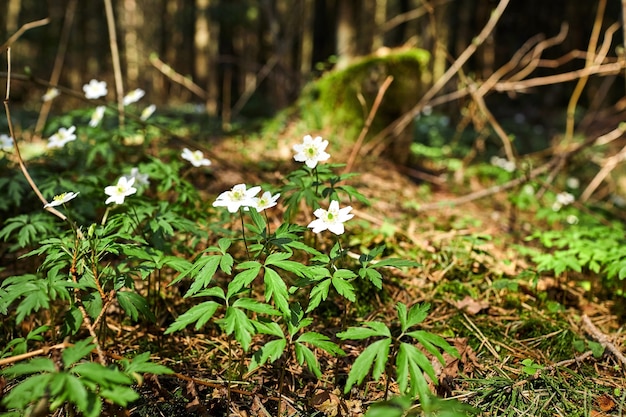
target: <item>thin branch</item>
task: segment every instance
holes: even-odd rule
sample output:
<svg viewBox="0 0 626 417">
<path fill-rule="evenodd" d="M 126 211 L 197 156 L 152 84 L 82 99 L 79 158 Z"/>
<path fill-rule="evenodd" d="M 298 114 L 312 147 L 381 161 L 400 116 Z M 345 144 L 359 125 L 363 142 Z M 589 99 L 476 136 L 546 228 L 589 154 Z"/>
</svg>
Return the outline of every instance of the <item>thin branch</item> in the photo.
<svg viewBox="0 0 626 417">
<path fill-rule="evenodd" d="M 40 191 L 30 175 L 25 164 L 19 149 L 18 140 L 14 132 L 9 106 L 10 96 L 11 72 L 11 50 L 10 46 L 7 50 L 7 85 L 5 98 L 3 102 L 10 136 L 14 141 L 14 147 L 20 168 L 31 188 L 43 204 L 44 206 L 48 204 L 48 202 Z M 45 209 L 59 218 L 64 221 L 68 218 L 53 207 L 46 207 Z"/>
<path fill-rule="evenodd" d="M 351 171 L 355 160 L 362 146 L 364 140 L 376 114 L 384 96 L 388 88 L 391 84 L 393 80 L 393 76 L 387 76 L 380 88 L 370 110 L 369 114 L 353 148 L 347 161 L 344 173 Z"/>
<path fill-rule="evenodd" d="M 150 56 L 149 60 L 152 65 L 159 71 L 167 77 L 172 81 L 176 83 L 181 85 L 199 97 L 206 100 L 208 96 L 207 92 L 189 78 L 184 76 L 176 71 L 170 66 L 164 62 L 155 54 Z"/>
<path fill-rule="evenodd" d="M 68 4 L 65 15 L 63 26 L 60 37 L 59 46 L 50 78 L 50 83 L 54 88 L 58 84 L 66 53 L 76 8 L 77 0 L 71 0 Z M 45 124 L 52 104 L 52 100 L 43 101 L 36 124 L 35 133 L 37 135 L 41 133 Z"/>
<path fill-rule="evenodd" d="M 22 354 L 0 359 L 0 367 L 27 359 L 37 356 L 43 355 L 47 355 L 50 350 L 55 350 L 57 349 L 62 350 L 73 345 L 67 342 L 63 342 L 52 346 L 46 347 Z"/>
<path fill-rule="evenodd" d="M 117 41 L 115 19 L 111 0 L 104 0 L 107 23 L 112 59 L 116 91 L 119 123 L 120 127 L 124 125 L 124 108 L 123 99 L 124 91 L 121 70 L 120 59 Z"/>
<path fill-rule="evenodd" d="M 49 17 L 43 19 L 27 23 L 21 26 L 19 30 L 12 35 L 5 43 L 0 46 L 0 53 L 2 53 L 10 48 L 13 43 L 25 32 L 31 29 L 42 26 L 47 25 L 50 21 Z"/>
<path fill-rule="evenodd" d="M 607 336 L 598 329 L 591 321 L 587 315 L 583 315 L 582 320 L 586 331 L 595 339 L 606 349 L 611 352 L 622 365 L 623 368 L 626 369 L 626 358 L 622 352 L 609 340 Z"/>
<path fill-rule="evenodd" d="M 376 147 L 378 143 L 383 141 L 392 134 L 398 136 L 412 121 L 435 96 L 452 78 L 470 58 L 481 44 L 485 41 L 494 28 L 504 12 L 510 1 L 511 0 L 500 0 L 497 6 L 491 14 L 490 18 L 487 23 L 478 35 L 473 39 L 471 43 L 443 75 L 424 95 L 415 106 L 384 129 L 372 140 L 367 148 L 363 146 L 363 151 L 366 152 Z"/>
</svg>

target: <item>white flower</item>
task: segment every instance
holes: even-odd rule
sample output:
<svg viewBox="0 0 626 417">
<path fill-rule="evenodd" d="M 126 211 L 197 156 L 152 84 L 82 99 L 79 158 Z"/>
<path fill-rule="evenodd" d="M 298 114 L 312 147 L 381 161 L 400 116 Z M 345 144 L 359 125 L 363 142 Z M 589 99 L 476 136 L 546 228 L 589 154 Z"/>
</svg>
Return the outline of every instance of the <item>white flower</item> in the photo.
<svg viewBox="0 0 626 417">
<path fill-rule="evenodd" d="M 109 204 L 113 202 L 117 204 L 124 204 L 124 198 L 137 192 L 137 189 L 133 187 L 135 180 L 134 178 L 127 179 L 127 178 L 123 176 L 118 181 L 116 185 L 108 186 L 104 189 L 104 193 L 110 196 L 105 202 L 105 204 Z"/>
<path fill-rule="evenodd" d="M 92 114 L 89 124 L 90 127 L 97 127 L 100 123 L 103 118 L 106 108 L 106 106 L 97 106 L 93 113 Z"/>
<path fill-rule="evenodd" d="M 207 166 L 212 165 L 210 159 L 204 158 L 204 153 L 198 150 L 192 152 L 188 148 L 184 148 L 181 157 L 186 160 L 190 162 L 194 167 Z"/>
<path fill-rule="evenodd" d="M 128 181 L 129 181 L 134 178 L 134 184 L 140 186 L 146 186 L 150 184 L 148 174 L 144 174 L 140 173 L 138 168 L 134 166 L 131 170 L 129 175 L 125 175 L 124 177 Z"/>
<path fill-rule="evenodd" d="M 138 101 L 145 95 L 145 91 L 141 89 L 137 89 L 133 90 L 126 94 L 123 98 L 123 105 L 126 106 L 130 104 L 134 103 Z"/>
<path fill-rule="evenodd" d="M 140 118 L 142 121 L 146 121 L 155 111 L 156 110 L 156 106 L 153 104 L 152 104 L 148 106 L 141 112 Z"/>
<path fill-rule="evenodd" d="M 568 179 L 567 177 L 566 183 L 567 187 L 571 189 L 578 189 L 580 185 L 580 182 L 578 178 L 574 177 L 569 177 Z"/>
<path fill-rule="evenodd" d="M 101 97 L 106 96 L 108 92 L 107 89 L 107 83 L 104 81 L 98 81 L 93 79 L 87 84 L 83 85 L 83 90 L 87 99 L 97 99 Z"/>
<path fill-rule="evenodd" d="M 257 212 L 261 212 L 266 209 L 276 206 L 276 200 L 280 197 L 280 193 L 275 194 L 277 195 L 272 196 L 270 192 L 266 191 L 262 195 L 261 197 L 256 197 L 253 199 L 254 203 L 254 207 L 256 208 Z"/>
<path fill-rule="evenodd" d="M 318 162 L 324 161 L 330 158 L 329 154 L 325 152 L 328 142 L 327 140 L 323 140 L 320 136 L 313 138 L 309 135 L 305 135 L 301 144 L 297 144 L 293 146 L 293 151 L 296 152 L 294 159 L 299 162 L 305 162 L 309 168 L 315 168 Z"/>
<path fill-rule="evenodd" d="M 340 209 L 339 204 L 336 200 L 332 200 L 327 211 L 319 207 L 313 214 L 318 218 L 312 221 L 307 227 L 312 229 L 313 233 L 319 233 L 325 230 L 328 230 L 335 234 L 340 235 L 344 233 L 344 227 L 343 223 L 352 218 L 355 215 L 349 213 L 353 208 L 350 206 Z"/>
<path fill-rule="evenodd" d="M 574 202 L 575 201 L 575 197 L 571 194 L 566 192 L 562 192 L 556 195 L 556 201 L 553 203 L 552 208 L 553 211 L 559 211 L 562 207 L 570 204 Z"/>
<path fill-rule="evenodd" d="M 66 192 L 59 195 L 54 196 L 52 201 L 43 206 L 45 207 L 43 208 L 53 207 L 61 205 L 75 198 L 79 193 L 79 192 L 73 193 L 75 192 Z"/>
<path fill-rule="evenodd" d="M 564 206 L 572 203 L 575 201 L 575 197 L 571 194 L 566 192 L 563 192 L 556 195 L 556 202 Z"/>
<path fill-rule="evenodd" d="M 14 141 L 13 138 L 5 134 L 0 134 L 0 150 L 5 151 L 3 152 L 8 152 L 12 149 L 14 145 Z"/>
<path fill-rule="evenodd" d="M 577 224 L 579 220 L 577 216 L 573 215 L 568 215 L 566 219 L 567 223 L 571 225 Z"/>
<path fill-rule="evenodd" d="M 71 126 L 68 128 L 61 128 L 54 134 L 50 137 L 47 146 L 49 148 L 61 148 L 65 146 L 65 144 L 76 139 L 76 135 L 74 133 L 76 129 L 75 126 Z"/>
<path fill-rule="evenodd" d="M 515 162 L 509 160 L 505 158 L 503 158 L 496 156 L 492 156 L 490 160 L 491 164 L 500 168 L 508 172 L 512 172 L 515 171 L 516 165 L 515 167 Z"/>
<path fill-rule="evenodd" d="M 50 101 L 57 97 L 60 94 L 58 89 L 51 86 L 42 97 L 42 100 L 45 102 Z"/>
<path fill-rule="evenodd" d="M 227 207 L 229 212 L 234 213 L 238 211 L 240 207 L 256 207 L 255 197 L 261 189 L 258 185 L 247 190 L 245 184 L 236 184 L 231 190 L 221 193 L 212 204 L 215 207 Z"/>
</svg>

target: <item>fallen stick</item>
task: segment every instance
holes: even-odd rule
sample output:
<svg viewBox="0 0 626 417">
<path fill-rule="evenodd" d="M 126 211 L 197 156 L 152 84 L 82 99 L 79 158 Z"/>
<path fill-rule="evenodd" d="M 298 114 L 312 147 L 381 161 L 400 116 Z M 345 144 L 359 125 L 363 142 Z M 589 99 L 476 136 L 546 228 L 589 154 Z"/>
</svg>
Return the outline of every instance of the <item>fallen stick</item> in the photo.
<svg viewBox="0 0 626 417">
<path fill-rule="evenodd" d="M 626 356 L 609 340 L 607 336 L 598 329 L 591 321 L 587 315 L 583 315 L 582 320 L 586 331 L 595 339 L 606 349 L 610 351 L 621 363 L 623 368 L 626 369 Z"/>
</svg>

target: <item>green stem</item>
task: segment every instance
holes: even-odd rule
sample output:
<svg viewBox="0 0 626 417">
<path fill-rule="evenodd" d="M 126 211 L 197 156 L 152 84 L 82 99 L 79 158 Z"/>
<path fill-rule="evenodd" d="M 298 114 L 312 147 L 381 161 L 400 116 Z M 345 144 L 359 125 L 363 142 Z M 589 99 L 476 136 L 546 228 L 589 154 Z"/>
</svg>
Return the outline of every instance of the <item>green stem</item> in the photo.
<svg viewBox="0 0 626 417">
<path fill-rule="evenodd" d="M 243 239 L 245 248 L 246 249 L 247 259 L 250 260 L 250 255 L 246 238 L 245 231 L 245 226 L 243 214 L 243 208 L 240 208 L 239 210 L 241 222 L 242 234 Z"/>
</svg>

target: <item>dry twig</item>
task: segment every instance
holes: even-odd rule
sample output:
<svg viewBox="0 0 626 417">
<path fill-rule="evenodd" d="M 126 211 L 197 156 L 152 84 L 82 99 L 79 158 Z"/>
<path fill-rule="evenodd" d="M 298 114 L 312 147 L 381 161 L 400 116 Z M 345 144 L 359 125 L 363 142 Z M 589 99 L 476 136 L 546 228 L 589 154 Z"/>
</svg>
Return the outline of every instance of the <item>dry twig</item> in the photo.
<svg viewBox="0 0 626 417">
<path fill-rule="evenodd" d="M 612 353 L 621 364 L 626 371 L 626 356 L 609 340 L 607 336 L 598 329 L 591 321 L 589 317 L 585 313 L 582 317 L 583 324 L 586 331 L 595 339 L 606 349 Z"/>
</svg>

